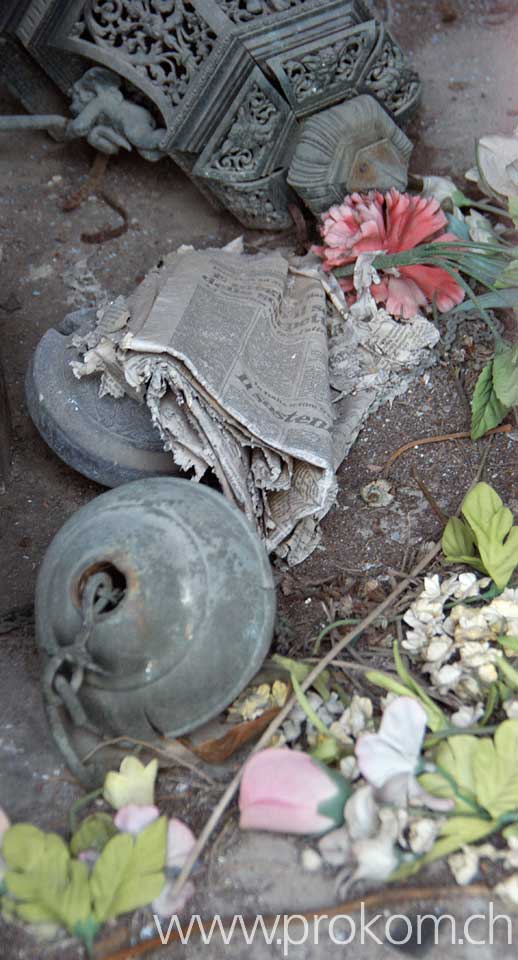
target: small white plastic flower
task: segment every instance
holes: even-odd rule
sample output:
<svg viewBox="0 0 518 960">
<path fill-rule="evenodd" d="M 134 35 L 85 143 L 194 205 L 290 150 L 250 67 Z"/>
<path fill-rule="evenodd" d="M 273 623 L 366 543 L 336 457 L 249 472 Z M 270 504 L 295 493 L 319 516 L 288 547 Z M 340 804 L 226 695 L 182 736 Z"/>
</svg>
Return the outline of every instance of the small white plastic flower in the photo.
<svg viewBox="0 0 518 960">
<path fill-rule="evenodd" d="M 147 805 L 153 804 L 154 796 L 154 787 L 158 769 L 158 762 L 156 758 L 152 760 L 145 766 L 134 756 L 127 756 L 122 760 L 119 772 L 110 771 L 106 776 L 103 791 L 104 798 L 114 809 L 118 810 L 130 804 Z"/>
<path fill-rule="evenodd" d="M 518 873 L 514 873 L 509 876 L 499 883 L 493 888 L 493 891 L 504 903 L 513 908 L 518 907 Z"/>
<path fill-rule="evenodd" d="M 455 727 L 468 727 L 476 724 L 484 712 L 484 705 L 480 702 L 479 702 L 473 706 L 469 705 L 464 705 L 451 715 L 451 721 Z"/>
<path fill-rule="evenodd" d="M 503 708 L 506 715 L 509 719 L 518 719 L 518 698 L 512 698 L 507 700 L 503 704 Z"/>
<path fill-rule="evenodd" d="M 384 712 L 378 733 L 365 733 L 358 739 L 355 750 L 360 772 L 369 783 L 376 788 L 380 799 L 404 808 L 411 803 L 429 806 L 434 809 L 444 810 L 452 808 L 452 801 L 438 798 L 428 794 L 419 784 L 416 778 L 427 720 L 425 711 L 418 701 L 409 697 L 397 697 Z"/>
<path fill-rule="evenodd" d="M 408 830 L 408 841 L 410 848 L 414 854 L 419 855 L 426 853 L 432 848 L 439 833 L 444 820 L 443 818 L 432 819 L 423 817 L 411 821 Z"/>
<path fill-rule="evenodd" d="M 462 886 L 471 883 L 477 874 L 479 863 L 479 853 L 478 849 L 472 846 L 466 845 L 461 850 L 448 857 L 448 864 L 453 875 L 457 883 Z"/>
</svg>

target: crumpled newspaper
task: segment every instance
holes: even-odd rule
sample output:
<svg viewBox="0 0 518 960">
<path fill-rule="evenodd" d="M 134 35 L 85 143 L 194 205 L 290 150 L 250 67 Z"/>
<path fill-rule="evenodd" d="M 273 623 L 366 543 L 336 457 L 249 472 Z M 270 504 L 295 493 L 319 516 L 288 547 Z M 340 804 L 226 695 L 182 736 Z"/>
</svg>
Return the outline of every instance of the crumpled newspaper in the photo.
<svg viewBox="0 0 518 960">
<path fill-rule="evenodd" d="M 200 251 L 184 246 L 149 273 L 127 301 L 122 297 L 98 312 L 97 329 L 77 343 L 84 357 L 72 363 L 75 375 L 101 374 L 100 392 L 145 399 L 153 421 L 178 465 L 199 480 L 208 469 L 215 473 L 226 496 L 246 513 L 268 548 L 293 566 L 306 558 L 320 541 L 319 523 L 337 498 L 336 473 L 370 411 L 405 391 L 415 374 L 433 362 L 432 348 L 440 336 L 435 326 L 422 316 L 402 325 L 376 305 L 370 294 L 373 254 L 358 258 L 355 274 L 360 300 L 352 313 L 335 278 L 322 272 L 317 257 L 289 258 L 282 252 L 245 255 L 239 240 L 225 248 Z"/>
</svg>

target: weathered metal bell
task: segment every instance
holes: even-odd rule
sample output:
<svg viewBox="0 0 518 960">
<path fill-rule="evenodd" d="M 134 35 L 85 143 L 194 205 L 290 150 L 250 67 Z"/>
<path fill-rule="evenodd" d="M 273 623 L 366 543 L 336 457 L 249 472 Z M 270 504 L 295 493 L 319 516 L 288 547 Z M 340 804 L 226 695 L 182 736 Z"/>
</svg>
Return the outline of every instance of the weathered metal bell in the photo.
<svg viewBox="0 0 518 960">
<path fill-rule="evenodd" d="M 103 494 L 74 514 L 55 536 L 43 560 L 36 587 L 36 632 L 38 644 L 45 657 L 44 688 L 53 732 L 70 765 L 81 776 L 58 717 L 64 704 L 73 722 L 88 726 L 103 735 L 151 739 L 158 734 L 176 736 L 191 730 L 216 715 L 236 697 L 260 667 L 272 639 L 275 610 L 275 592 L 270 565 L 263 547 L 244 516 L 215 491 L 180 479 L 152 478 L 129 483 Z"/>
</svg>

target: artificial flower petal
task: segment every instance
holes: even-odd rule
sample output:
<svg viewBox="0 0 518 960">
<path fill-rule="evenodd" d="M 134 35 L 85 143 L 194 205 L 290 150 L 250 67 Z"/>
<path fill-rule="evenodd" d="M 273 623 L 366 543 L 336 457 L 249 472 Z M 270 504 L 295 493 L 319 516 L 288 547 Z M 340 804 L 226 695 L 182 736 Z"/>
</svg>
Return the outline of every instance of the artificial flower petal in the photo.
<svg viewBox="0 0 518 960">
<path fill-rule="evenodd" d="M 478 142 L 476 149 L 476 158 L 479 175 L 483 189 L 500 199 L 518 195 L 518 138 L 515 130 L 515 135 L 511 137 L 496 135 L 483 136 Z"/>
<path fill-rule="evenodd" d="M 269 748 L 251 756 L 245 765 L 241 782 L 239 801 L 240 813 L 240 826 L 244 829 L 251 829 L 300 834 L 320 834 L 343 823 L 345 803 L 351 792 L 350 784 L 339 774 L 321 764 L 304 753 L 284 748 Z"/>
<path fill-rule="evenodd" d="M 393 189 L 385 195 L 372 191 L 368 195 L 353 194 L 346 197 L 341 205 L 333 207 L 322 215 L 321 232 L 324 244 L 311 248 L 323 261 L 323 270 L 330 271 L 341 266 L 353 263 L 362 253 L 384 251 L 390 254 L 412 249 L 424 242 L 448 241 L 456 238 L 444 231 L 448 221 L 435 197 L 412 196 Z M 447 271 L 437 267 L 417 266 L 399 267 L 396 275 L 381 276 L 380 283 L 371 283 L 371 292 L 377 302 L 386 302 L 387 311 L 396 316 L 411 319 L 425 306 L 435 301 L 439 311 L 446 311 L 464 299 L 464 289 Z M 340 278 L 339 282 L 343 289 L 351 293 L 351 303 L 357 298 L 352 288 L 352 278 Z"/>
<path fill-rule="evenodd" d="M 177 895 L 173 895 L 174 884 L 171 882 L 167 882 L 158 897 L 152 903 L 152 909 L 154 913 L 164 918 L 168 918 L 180 914 L 193 895 L 195 890 L 194 885 L 191 881 L 187 881 Z"/>
<path fill-rule="evenodd" d="M 196 838 L 191 830 L 184 822 L 177 818 L 171 818 L 168 825 L 166 861 L 166 865 L 169 869 L 180 871 L 191 852 L 196 842 Z"/>
<path fill-rule="evenodd" d="M 133 803 L 120 808 L 114 819 L 115 826 L 122 832 L 131 834 L 136 836 L 159 817 L 159 809 L 153 805 L 142 805 Z"/>
<path fill-rule="evenodd" d="M 129 804 L 148 805 L 153 804 L 154 796 L 154 786 L 158 769 L 158 760 L 154 759 L 146 766 L 135 757 L 129 756 L 122 760 L 119 772 L 110 771 L 106 776 L 103 791 L 104 798 L 114 809 L 119 810 Z"/>
<path fill-rule="evenodd" d="M 399 697 L 390 703 L 384 712 L 379 730 L 377 734 L 365 733 L 356 742 L 356 755 L 360 772 L 369 783 L 380 789 L 389 780 L 399 774 L 414 774 L 418 763 L 426 725 L 426 713 L 418 701 L 409 697 Z"/>
<path fill-rule="evenodd" d="M 4 810 L 0 806 L 0 849 L 1 849 L 4 833 L 10 828 L 11 824 L 10 820 Z"/>
</svg>

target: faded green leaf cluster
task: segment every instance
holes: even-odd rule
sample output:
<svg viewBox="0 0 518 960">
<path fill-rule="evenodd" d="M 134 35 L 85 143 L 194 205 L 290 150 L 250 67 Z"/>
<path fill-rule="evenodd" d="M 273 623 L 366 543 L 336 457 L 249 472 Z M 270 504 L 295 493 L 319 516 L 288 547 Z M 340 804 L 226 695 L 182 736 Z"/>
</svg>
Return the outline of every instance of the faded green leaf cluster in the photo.
<svg viewBox="0 0 518 960">
<path fill-rule="evenodd" d="M 434 796 L 453 799 L 455 803 L 453 815 L 444 822 L 438 839 L 429 852 L 411 863 L 405 864 L 393 875 L 393 879 L 401 879 L 418 871 L 422 866 L 452 853 L 465 844 L 474 843 L 501 829 L 506 837 L 516 832 L 518 817 L 518 720 L 508 720 L 500 724 L 493 739 L 466 735 L 453 736 L 441 743 L 434 753 L 435 772 L 422 774 L 419 781 L 422 787 Z"/>
<path fill-rule="evenodd" d="M 86 819 L 73 837 L 69 848 L 59 835 L 44 832 L 29 824 L 18 824 L 7 830 L 3 840 L 2 855 L 7 867 L 4 879 L 5 893 L 1 900 L 2 911 L 8 915 L 14 915 L 27 922 L 56 924 L 82 940 L 91 952 L 94 937 L 105 921 L 149 903 L 159 895 L 165 883 L 164 871 L 166 855 L 167 821 L 164 816 L 156 820 L 135 838 L 127 833 L 113 833 L 111 818 L 99 813 Z M 87 864 L 72 856 L 87 848 L 102 851 L 90 874 Z"/>
<path fill-rule="evenodd" d="M 513 515 L 490 485 L 482 482 L 475 485 L 464 499 L 461 510 L 465 520 L 451 518 L 445 528 L 442 540 L 442 547 L 447 561 L 454 563 L 465 563 L 490 576 L 499 590 L 506 587 L 518 562 L 518 527 L 513 525 Z"/>
</svg>

